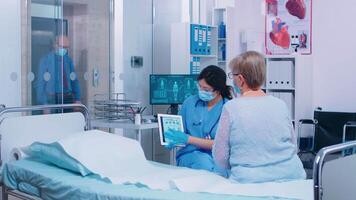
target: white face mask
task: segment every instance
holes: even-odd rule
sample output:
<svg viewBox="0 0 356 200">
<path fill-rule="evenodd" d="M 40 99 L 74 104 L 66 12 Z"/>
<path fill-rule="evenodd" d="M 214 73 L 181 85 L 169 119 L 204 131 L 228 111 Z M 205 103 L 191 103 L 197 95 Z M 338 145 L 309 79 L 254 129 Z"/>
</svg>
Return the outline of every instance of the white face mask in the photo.
<svg viewBox="0 0 356 200">
<path fill-rule="evenodd" d="M 65 48 L 60 47 L 59 49 L 58 47 L 58 51 L 57 49 L 56 54 L 60 56 L 65 56 L 63 55 L 67 54 L 67 49 Z"/>
<path fill-rule="evenodd" d="M 237 96 L 240 96 L 241 95 L 241 91 L 239 87 L 234 83 L 233 84 L 234 91 Z"/>
<path fill-rule="evenodd" d="M 200 90 L 199 89 L 199 94 L 198 94 L 200 99 L 204 101 L 208 102 L 212 100 L 216 97 L 213 93 L 213 92 L 206 91 Z"/>
</svg>

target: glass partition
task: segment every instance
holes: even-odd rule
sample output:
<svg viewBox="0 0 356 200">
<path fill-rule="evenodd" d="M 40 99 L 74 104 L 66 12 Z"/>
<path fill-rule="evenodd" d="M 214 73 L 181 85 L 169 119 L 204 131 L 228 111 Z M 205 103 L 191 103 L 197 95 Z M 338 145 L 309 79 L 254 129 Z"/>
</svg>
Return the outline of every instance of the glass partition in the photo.
<svg viewBox="0 0 356 200">
<path fill-rule="evenodd" d="M 23 45 L 27 51 L 25 52 L 27 59 L 24 59 L 22 66 L 23 80 L 26 79 L 27 86 L 24 92 L 23 104 L 31 105 L 83 103 L 91 108 L 95 94 L 105 94 L 109 97 L 110 87 L 110 67 L 111 63 L 110 38 L 111 24 L 113 15 L 111 7 L 113 0 L 28 0 L 27 5 L 26 14 L 23 14 L 23 18 L 27 18 L 23 27 L 23 33 L 25 33 L 25 41 Z"/>
<path fill-rule="evenodd" d="M 77 82 L 71 82 L 67 80 L 67 70 L 70 74 L 75 69 L 69 69 L 74 65 L 68 66 L 67 63 L 72 64 L 68 61 L 69 55 L 66 51 L 69 49 L 68 30 L 68 24 L 67 20 L 64 20 L 62 14 L 62 6 L 59 2 L 54 0 L 50 1 L 42 2 L 38 0 L 32 0 L 30 8 L 31 16 L 30 20 L 31 26 L 30 46 L 31 50 L 30 60 L 31 62 L 29 76 L 33 79 L 31 82 L 31 104 L 35 105 L 52 104 L 60 104 L 71 99 L 69 93 L 77 94 L 75 90 L 71 91 L 73 86 L 77 85 Z M 64 98 L 64 92 L 67 97 Z"/>
</svg>

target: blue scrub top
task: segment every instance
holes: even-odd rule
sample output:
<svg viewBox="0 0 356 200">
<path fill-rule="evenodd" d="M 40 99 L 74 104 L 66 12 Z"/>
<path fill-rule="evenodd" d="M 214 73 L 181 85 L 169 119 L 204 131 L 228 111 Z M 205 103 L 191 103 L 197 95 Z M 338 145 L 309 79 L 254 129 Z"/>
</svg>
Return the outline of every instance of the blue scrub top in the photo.
<svg viewBox="0 0 356 200">
<path fill-rule="evenodd" d="M 186 99 L 183 104 L 179 113 L 183 119 L 183 124 L 185 131 L 185 133 L 195 137 L 203 138 L 207 138 L 214 139 L 222 110 L 223 106 L 229 99 L 223 99 L 216 104 L 209 112 L 208 109 L 208 102 L 202 101 L 198 95 L 193 95 Z M 188 145 L 180 149 L 177 153 L 177 158 L 184 154 L 190 153 L 197 150 L 211 154 L 211 150 L 207 150 L 201 149 L 194 145 Z"/>
</svg>

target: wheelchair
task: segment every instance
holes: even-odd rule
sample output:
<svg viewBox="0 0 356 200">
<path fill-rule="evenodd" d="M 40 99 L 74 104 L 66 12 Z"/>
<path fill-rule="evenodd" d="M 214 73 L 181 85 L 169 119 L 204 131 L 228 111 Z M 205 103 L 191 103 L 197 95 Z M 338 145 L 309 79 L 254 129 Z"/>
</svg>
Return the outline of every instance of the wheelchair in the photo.
<svg viewBox="0 0 356 200">
<path fill-rule="evenodd" d="M 343 112 L 323 111 L 320 107 L 314 111 L 314 115 L 313 119 L 300 119 L 298 123 L 298 128 L 297 143 L 299 151 L 298 154 L 303 163 L 303 165 L 306 170 L 309 178 L 308 171 L 313 169 L 313 161 L 316 154 L 321 148 L 328 146 L 346 142 L 347 141 L 356 140 L 356 113 L 350 112 Z M 313 136 L 311 137 L 301 138 L 302 130 L 305 125 L 309 125 L 313 126 Z M 356 149 L 349 149 L 340 154 L 332 155 L 336 157 L 344 156 L 356 153 Z"/>
</svg>

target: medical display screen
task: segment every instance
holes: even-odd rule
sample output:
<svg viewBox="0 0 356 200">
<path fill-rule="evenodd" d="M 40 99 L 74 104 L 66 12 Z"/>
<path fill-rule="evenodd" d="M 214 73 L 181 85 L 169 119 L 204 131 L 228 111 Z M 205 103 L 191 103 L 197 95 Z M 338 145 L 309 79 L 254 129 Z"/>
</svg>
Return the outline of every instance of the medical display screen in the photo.
<svg viewBox="0 0 356 200">
<path fill-rule="evenodd" d="M 159 128 L 161 144 L 164 145 L 168 144 L 165 138 L 165 137 L 164 133 L 169 130 L 174 130 L 184 132 L 182 117 L 179 115 L 178 115 L 159 114 L 158 113 Z"/>
<path fill-rule="evenodd" d="M 186 98 L 192 95 L 197 94 L 198 91 L 197 86 L 198 82 L 197 81 L 197 75 L 150 75 L 150 104 L 156 105 L 175 104 L 182 104 Z"/>
</svg>

